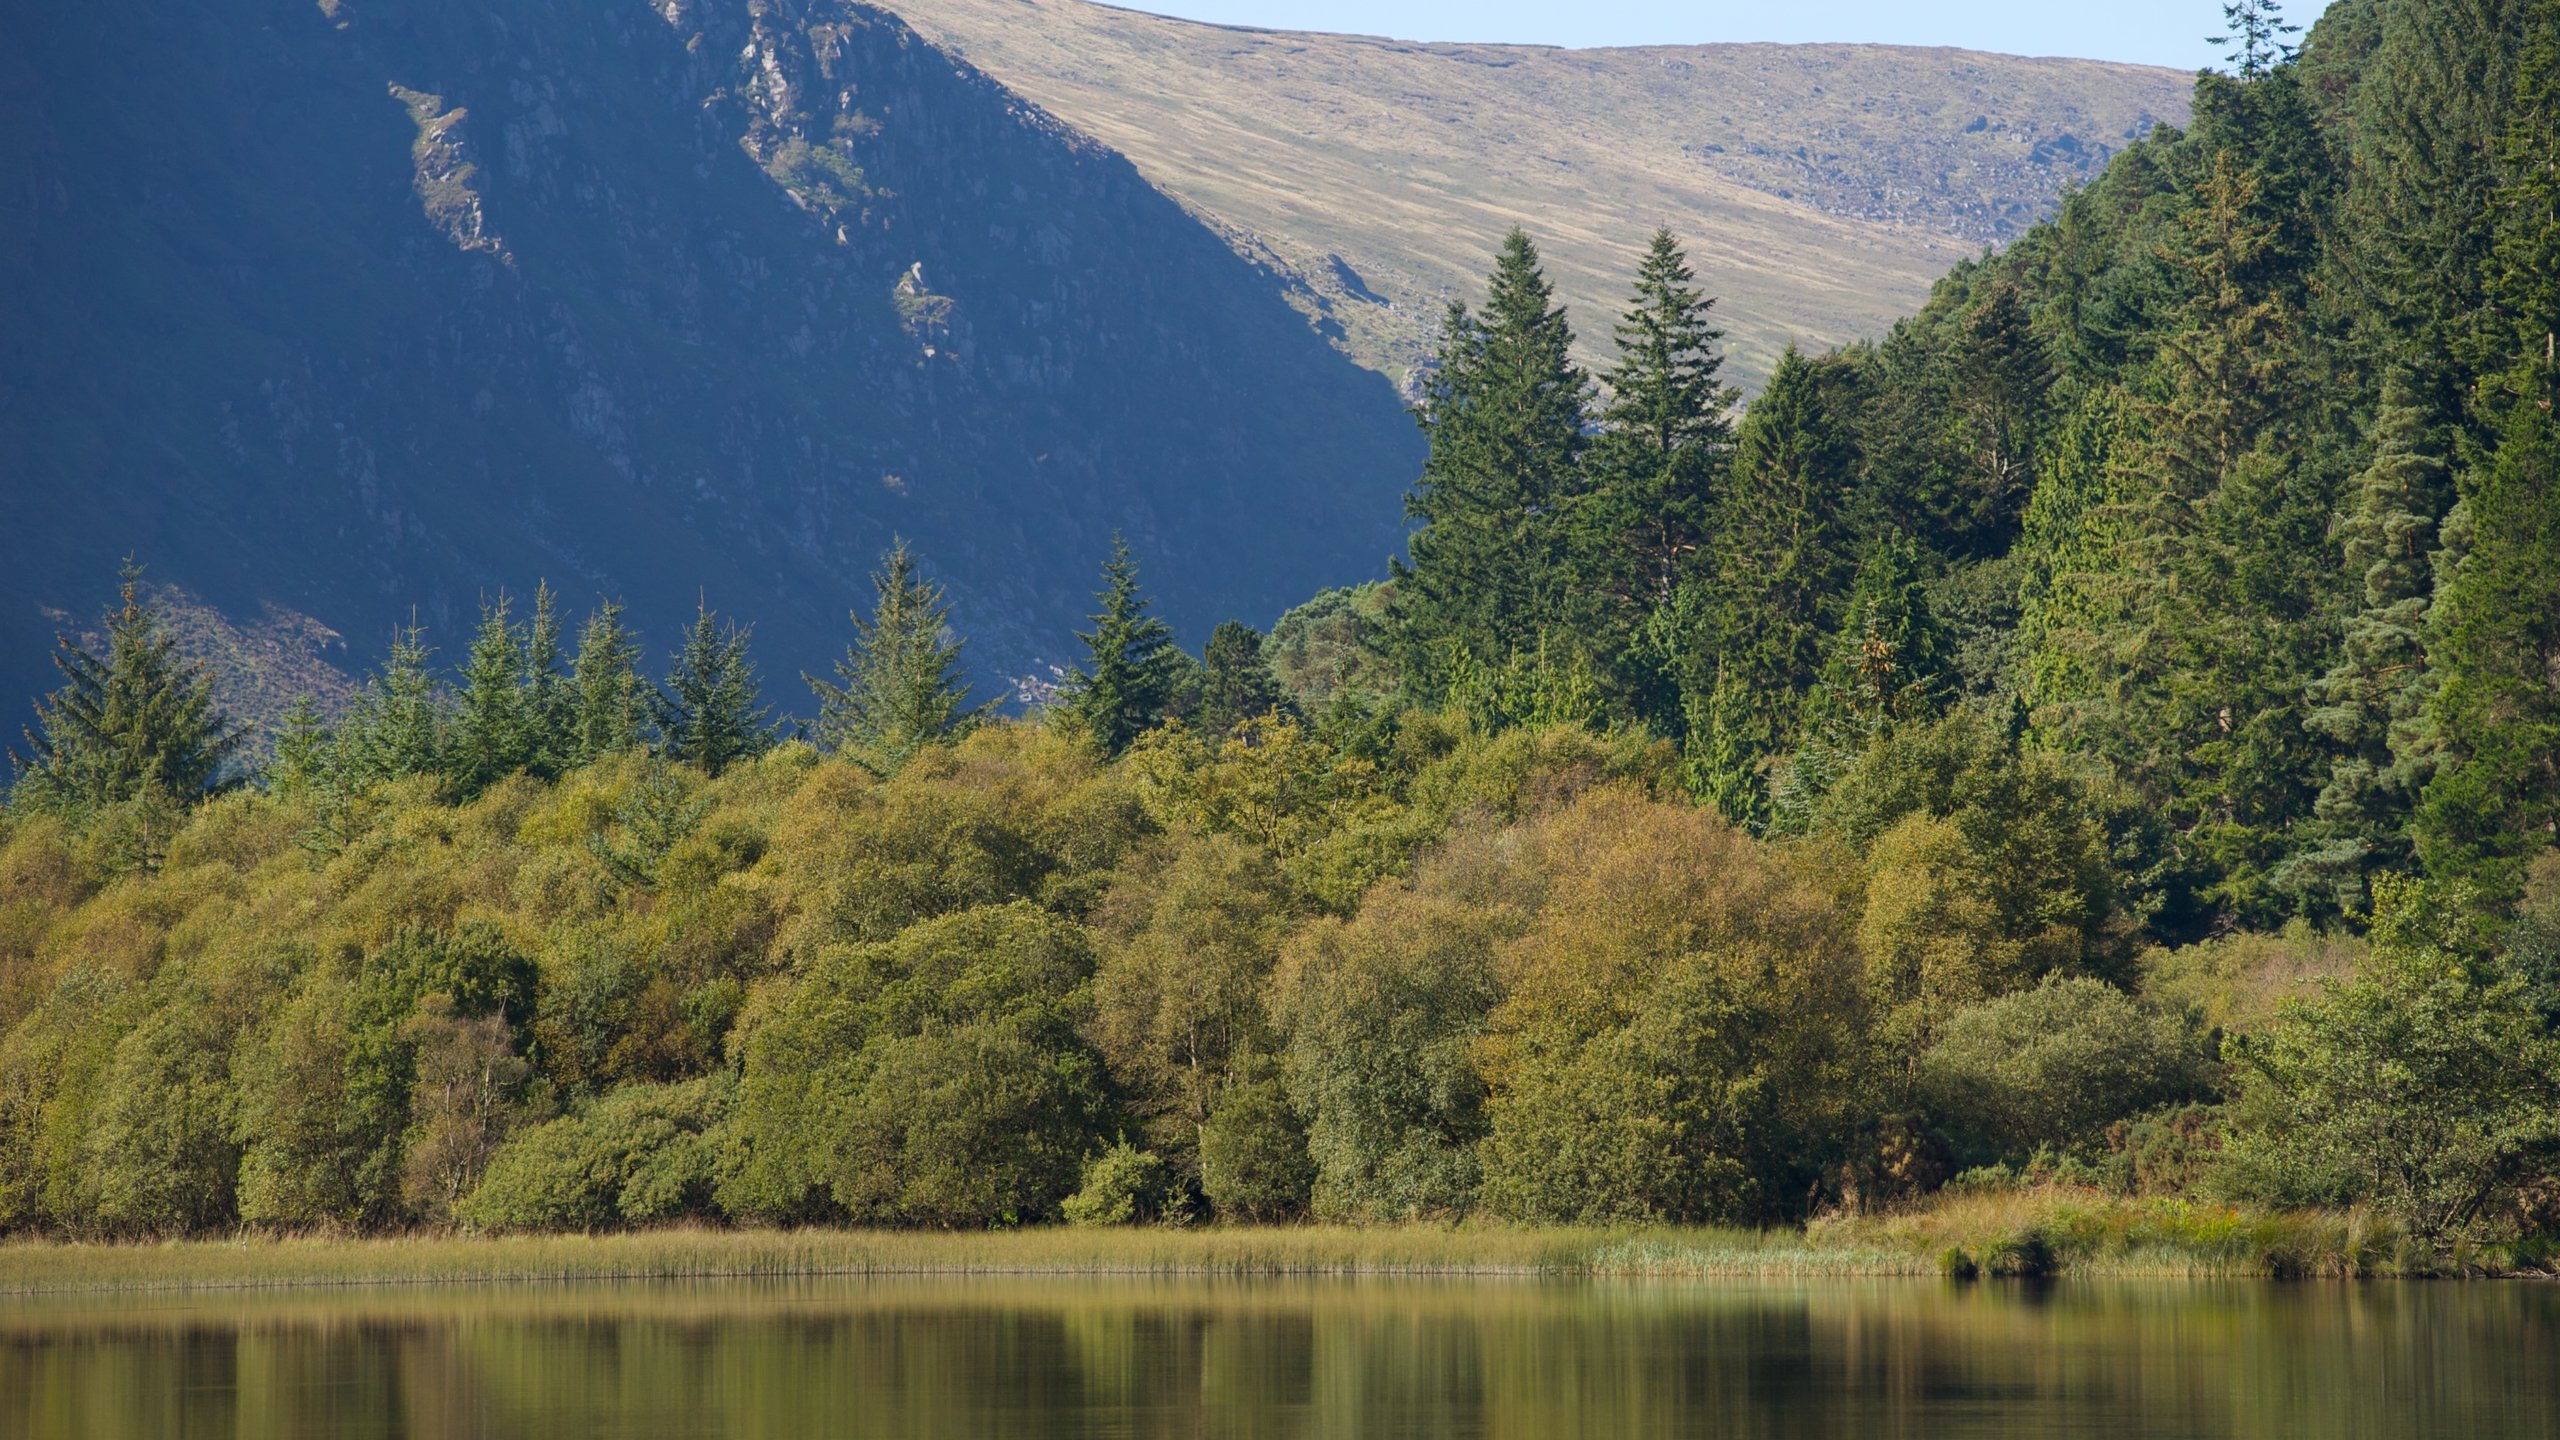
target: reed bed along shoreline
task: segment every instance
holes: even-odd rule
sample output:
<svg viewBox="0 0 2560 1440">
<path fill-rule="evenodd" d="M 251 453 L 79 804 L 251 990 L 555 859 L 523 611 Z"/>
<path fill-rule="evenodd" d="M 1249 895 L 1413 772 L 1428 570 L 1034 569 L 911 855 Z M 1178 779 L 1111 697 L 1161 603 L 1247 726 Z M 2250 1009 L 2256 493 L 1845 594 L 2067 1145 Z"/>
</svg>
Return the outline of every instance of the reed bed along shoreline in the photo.
<svg viewBox="0 0 2560 1440">
<path fill-rule="evenodd" d="M 2118 1200 L 2056 1191 L 1948 1198 L 1920 1210 L 1872 1218 L 1820 1220 L 1802 1230 L 1597 1229 L 1459 1225 L 1030 1229 L 988 1232 L 670 1230 L 587 1235 L 423 1235 L 357 1239 L 263 1236 L 141 1244 L 21 1240 L 0 1244 L 0 1295 L 370 1285 L 861 1276 L 1533 1277 L 1603 1279 L 1830 1279 L 1910 1277 L 2275 1278 L 2549 1274 L 2549 1252 L 2514 1246 L 2419 1251 L 2386 1222 L 2362 1212 L 2255 1213 L 2183 1202 Z"/>
</svg>

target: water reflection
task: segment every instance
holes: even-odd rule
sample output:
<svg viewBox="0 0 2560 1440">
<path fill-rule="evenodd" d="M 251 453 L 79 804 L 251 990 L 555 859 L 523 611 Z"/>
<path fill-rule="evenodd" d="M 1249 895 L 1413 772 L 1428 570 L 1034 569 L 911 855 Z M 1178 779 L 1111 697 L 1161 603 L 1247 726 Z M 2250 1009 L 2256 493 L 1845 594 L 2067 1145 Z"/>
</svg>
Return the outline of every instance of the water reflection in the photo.
<svg viewBox="0 0 2560 1440">
<path fill-rule="evenodd" d="M 497 1437 L 783 1440 L 787 1437 L 1539 1437 L 2464 1437 L 2473 1440 L 2560 1434 L 2560 1291 L 2541 1285 L 1943 1287 L 1917 1283 L 1794 1286 L 1376 1282 L 876 1280 L 835 1282 L 354 1291 L 90 1300 L 0 1300 L 0 1436 L 103 1440 L 125 1437 Z"/>
</svg>

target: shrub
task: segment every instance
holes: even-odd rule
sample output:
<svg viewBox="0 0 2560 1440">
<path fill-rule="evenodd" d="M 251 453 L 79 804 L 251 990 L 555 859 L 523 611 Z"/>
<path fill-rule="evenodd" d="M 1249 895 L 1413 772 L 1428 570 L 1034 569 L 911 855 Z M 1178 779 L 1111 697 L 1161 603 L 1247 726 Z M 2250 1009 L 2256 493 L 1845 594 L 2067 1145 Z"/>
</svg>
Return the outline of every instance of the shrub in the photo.
<svg viewBox="0 0 2560 1440">
<path fill-rule="evenodd" d="M 2083 1156 L 2096 1153 L 2109 1124 L 2162 1105 L 2197 1098 L 2210 1090 L 2211 1069 L 2202 1038 L 2188 1020 L 2154 1011 L 2110 985 L 2091 979 L 2067 979 L 1970 1006 L 1948 1017 L 1938 1042 L 1923 1056 L 1918 1070 L 1919 1092 L 1964 1159 L 1980 1162 L 2021 1159 L 2044 1147 Z"/>
<path fill-rule="evenodd" d="M 1305 1212 L 1315 1178 L 1304 1125 L 1275 1074 L 1255 1074 L 1227 1088 L 1201 1135 L 1201 1180 L 1203 1191 L 1220 1217 L 1264 1224 L 1287 1219 Z"/>
<path fill-rule="evenodd" d="M 671 1221 L 710 1213 L 717 1162 L 714 1134 L 730 1103 L 731 1086 L 717 1079 L 670 1085 L 627 1086 L 600 1097 L 577 1112 L 524 1131 L 498 1151 L 477 1188 L 454 1208 L 457 1219 L 480 1228 L 593 1230 Z"/>
<path fill-rule="evenodd" d="M 1062 1216 L 1070 1224 L 1087 1227 L 1111 1227 L 1151 1221 L 1161 1217 L 1171 1174 L 1164 1162 L 1152 1152 L 1139 1150 L 1123 1140 L 1085 1162 L 1082 1187 L 1060 1205 Z"/>
</svg>

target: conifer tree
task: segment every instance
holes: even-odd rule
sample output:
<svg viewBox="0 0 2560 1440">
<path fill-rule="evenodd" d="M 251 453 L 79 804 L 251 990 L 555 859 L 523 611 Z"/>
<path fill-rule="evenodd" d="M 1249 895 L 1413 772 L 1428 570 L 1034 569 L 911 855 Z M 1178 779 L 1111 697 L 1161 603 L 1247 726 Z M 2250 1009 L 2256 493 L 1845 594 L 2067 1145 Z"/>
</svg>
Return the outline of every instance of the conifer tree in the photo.
<svg viewBox="0 0 2560 1440">
<path fill-rule="evenodd" d="M 1407 516 L 1419 526 L 1409 542 L 1410 559 L 1395 564 L 1394 649 L 1407 685 L 1425 699 L 1436 699 L 1449 640 L 1478 656 L 1495 658 L 1534 647 L 1560 617 L 1568 583 L 1569 510 L 1579 489 L 1589 381 L 1571 357 L 1572 334 L 1527 236 L 1515 228 L 1500 253 L 1481 315 L 1453 304 L 1417 416 L 1431 444 L 1423 473 L 1407 500 Z"/>
<path fill-rule="evenodd" d="M 2440 594 L 2431 618 L 2429 654 L 2439 685 L 2426 707 L 2421 744 L 2436 768 L 2416 817 L 2417 846 L 2432 875 L 2469 881 L 2495 902 L 2519 895 L 2527 861 L 2560 841 L 2560 433 L 2551 410 L 2529 399 L 2512 405 L 2493 461 L 2463 480 L 2469 545 Z"/>
<path fill-rule="evenodd" d="M 397 633 L 381 666 L 352 706 L 340 731 L 338 764 L 348 784 L 360 786 L 379 781 L 448 773 L 452 727 L 449 698 L 429 667 L 433 653 L 425 642 L 425 632 L 414 621 Z"/>
<path fill-rule="evenodd" d="M 2300 32 L 2300 27 L 2284 21 L 2278 0 L 2227 0 L 2223 8 L 2227 26 L 2226 35 L 2207 37 L 2208 43 L 2230 52 L 2238 77 L 2248 80 L 2262 79 L 2293 56 L 2293 48 L 2284 37 Z"/>
<path fill-rule="evenodd" d="M 1266 658 L 1262 633 L 1239 621 L 1229 620 L 1217 626 L 1203 652 L 1195 723 L 1200 731 L 1213 737 L 1228 735 L 1243 723 L 1287 710 L 1288 698 Z"/>
<path fill-rule="evenodd" d="M 1806 729 L 1859 743 L 1891 723 L 1927 713 L 1942 683 L 1948 640 L 1928 602 L 1922 556 L 1915 542 L 1897 530 L 1871 543 L 1850 588 L 1841 624 L 1832 638 L 1823 671 L 1808 700 Z"/>
<path fill-rule="evenodd" d="M 473 794 L 535 763 L 537 731 L 526 691 L 527 655 L 524 634 L 511 618 L 512 601 L 503 593 L 482 605 L 480 625 L 466 659 L 454 713 L 448 762 L 453 778 L 466 794 Z"/>
<path fill-rule="evenodd" d="M 1614 329 L 1620 360 L 1601 377 L 1608 392 L 1581 529 L 1590 559 L 1577 568 L 1580 579 L 1603 583 L 1632 605 L 1648 609 L 1666 599 L 1683 572 L 1702 556 L 1713 520 L 1715 474 L 1732 434 L 1731 411 L 1740 395 L 1720 380 L 1722 331 L 1710 322 L 1715 300 L 1696 288 L 1693 273 L 1670 231 L 1657 231 L 1637 274 L 1633 299 Z"/>
<path fill-rule="evenodd" d="M 563 672 L 563 623 L 557 607 L 557 597 L 546 582 L 538 582 L 533 613 L 524 631 L 523 709 L 530 734 L 528 769 L 547 778 L 556 778 L 571 767 L 576 716 L 575 697 L 567 676 Z"/>
<path fill-rule="evenodd" d="M 870 618 L 854 613 L 855 639 L 835 668 L 837 682 L 804 676 L 819 700 L 816 742 L 884 776 L 893 774 L 924 747 L 954 739 L 979 723 L 986 710 L 970 706 L 969 689 L 961 670 L 962 642 L 952 636 L 948 622 L 950 607 L 943 588 L 924 577 L 912 552 L 900 539 L 874 575 L 875 603 Z"/>
<path fill-rule="evenodd" d="M 262 776 L 268 791 L 284 797 L 305 794 L 327 783 L 335 764 L 332 731 L 312 696 L 306 693 L 297 697 L 274 729 L 272 756 Z"/>
<path fill-rule="evenodd" d="M 1713 694 L 1687 698 L 1689 711 L 1709 717 L 1710 734 L 1690 736 L 1720 757 L 1709 763 L 1715 793 L 1729 796 L 1754 783 L 1768 758 L 1791 747 L 1803 697 L 1821 670 L 1823 637 L 1851 568 L 1849 510 L 1855 483 L 1853 450 L 1827 396 L 1821 367 L 1790 346 L 1740 427 L 1731 476 L 1719 515 L 1714 613 L 1703 641 L 1716 657 Z M 1730 819 L 1755 819 L 1764 806 L 1718 801 Z"/>
<path fill-rule="evenodd" d="M 1078 634 L 1089 650 L 1087 664 L 1069 679 L 1064 698 L 1067 710 L 1109 755 L 1117 755 L 1140 735 L 1160 723 L 1177 690 L 1182 657 L 1165 622 L 1147 612 L 1149 603 L 1140 591 L 1136 562 L 1124 538 L 1115 536 L 1113 552 L 1105 567 L 1100 612 L 1090 617 L 1094 630 Z"/>
<path fill-rule="evenodd" d="M 639 674 L 640 643 L 622 623 L 622 606 L 607 601 L 585 621 L 567 684 L 565 701 L 569 714 L 566 764 L 573 769 L 646 744 L 650 713 L 649 688 Z"/>
<path fill-rule="evenodd" d="M 2296 858 L 2294 883 L 2350 914 L 2363 908 L 2365 880 L 2406 860 L 2405 819 L 2423 783 L 2420 758 L 2411 753 L 2414 728 L 2428 691 L 2426 618 L 2433 598 L 2437 526 L 2451 496 L 2445 464 L 2434 450 L 2421 389 L 2404 370 L 2388 379 L 2376 428 L 2377 457 L 2357 482 L 2352 508 L 2342 516 L 2337 540 L 2363 603 L 2346 624 L 2336 662 L 2315 688 L 2306 725 L 2337 750 L 2315 810 L 2321 836 Z"/>
<path fill-rule="evenodd" d="M 705 606 L 698 608 L 697 618 L 651 706 L 661 753 L 671 761 L 695 766 L 715 778 L 733 763 L 762 754 L 771 744 L 770 709 L 761 705 L 758 678 L 748 653 L 749 631 L 723 622 Z"/>
<path fill-rule="evenodd" d="M 208 672 L 181 659 L 156 610 L 140 595 L 141 570 L 129 562 L 123 571 L 119 607 L 107 616 L 107 652 L 100 656 L 67 636 L 58 638 L 53 663 L 64 679 L 63 686 L 36 704 L 37 726 L 23 732 L 31 750 L 15 781 L 13 799 L 77 813 L 154 796 L 175 804 L 190 804 L 224 785 L 226 766 L 244 744 L 245 734 L 216 704 Z"/>
</svg>

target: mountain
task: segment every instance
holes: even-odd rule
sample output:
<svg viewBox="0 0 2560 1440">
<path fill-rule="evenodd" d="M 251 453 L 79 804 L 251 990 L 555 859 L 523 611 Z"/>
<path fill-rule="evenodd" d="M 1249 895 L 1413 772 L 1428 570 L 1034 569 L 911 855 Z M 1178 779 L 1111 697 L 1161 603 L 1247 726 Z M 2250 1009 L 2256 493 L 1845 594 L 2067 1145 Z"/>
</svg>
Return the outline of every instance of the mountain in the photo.
<svg viewBox="0 0 2560 1440">
<path fill-rule="evenodd" d="M 1598 358 L 1647 235 L 1659 224 L 1681 233 L 1731 328 L 1736 373 L 1755 385 L 1791 338 L 1814 350 L 1883 333 L 1955 263 L 2018 234 L 2154 124 L 2185 121 L 2193 76 L 2150 67 L 1881 46 L 1714 45 L 1592 50 L 1441 44 L 1218 27 L 1068 0 L 889 0 L 913 25 L 1068 122 L 1129 156 L 1149 178 L 1229 233 L 1244 253 L 1273 258 L 1297 277 L 1299 303 L 1365 363 L 1401 380 L 1422 357 L 1447 297 L 1475 295 L 1492 250 L 1515 221 L 1536 235 L 1591 355 Z"/>
<path fill-rule="evenodd" d="M 700 602 L 753 622 L 770 692 L 788 705 L 841 643 L 879 553 L 903 533 L 953 591 L 983 676 L 1012 677 L 1067 658 L 1115 529 L 1129 533 L 1151 589 L 1189 640 L 1230 614 L 1265 622 L 1318 586 L 1372 574 L 1392 548 L 1419 443 L 1390 385 L 1344 360 L 1288 305 L 1282 278 L 1245 260 L 1131 167 L 870 5 L 816 0 L 135 0 L 128 4 L 0 7 L 0 682 L 11 709 L 52 678 L 43 658 L 58 623 L 95 614 L 127 553 L 214 613 L 295 640 L 260 652 L 363 662 L 412 612 L 453 660 L 484 597 L 549 580 L 573 608 L 618 596 L 661 649 Z M 239 650 L 208 621 L 206 649 Z"/>
</svg>

